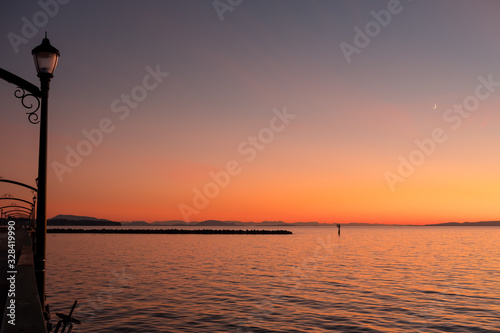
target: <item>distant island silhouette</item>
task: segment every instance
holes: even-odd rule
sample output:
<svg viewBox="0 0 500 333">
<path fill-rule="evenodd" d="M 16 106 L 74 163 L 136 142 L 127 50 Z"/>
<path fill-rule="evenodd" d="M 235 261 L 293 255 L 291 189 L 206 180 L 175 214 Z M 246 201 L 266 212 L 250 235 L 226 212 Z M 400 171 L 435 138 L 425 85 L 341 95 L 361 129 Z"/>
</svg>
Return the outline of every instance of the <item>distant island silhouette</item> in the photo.
<svg viewBox="0 0 500 333">
<path fill-rule="evenodd" d="M 47 220 L 47 225 L 50 226 L 119 226 L 123 225 L 119 222 L 116 222 L 104 219 L 99 219 L 92 217 L 83 216 L 67 215 L 58 215 L 54 217 Z"/>
<path fill-rule="evenodd" d="M 119 226 L 123 225 L 119 222 L 107 221 L 81 220 L 76 220 L 58 219 L 54 219 L 52 220 L 48 220 L 47 223 L 48 226 Z"/>
<path fill-rule="evenodd" d="M 500 221 L 481 221 L 477 222 L 451 222 L 436 224 L 429 224 L 425 226 L 500 226 Z"/>
<path fill-rule="evenodd" d="M 321 223 L 313 221 L 309 222 L 294 222 L 272 221 L 252 222 L 209 220 L 194 222 L 187 222 L 179 220 L 157 221 L 153 222 L 137 221 L 124 221 L 118 222 L 105 219 L 101 219 L 93 217 L 72 215 L 63 215 L 61 214 L 47 220 L 47 226 L 279 226 L 283 227 L 294 226 L 324 226 L 337 228 L 337 222 L 327 223 Z M 349 222 L 351 223 L 341 223 L 342 226 L 432 226 L 500 226 L 500 221 L 479 221 L 477 222 L 451 222 L 432 224 L 419 225 L 409 224 L 365 223 Z"/>
</svg>

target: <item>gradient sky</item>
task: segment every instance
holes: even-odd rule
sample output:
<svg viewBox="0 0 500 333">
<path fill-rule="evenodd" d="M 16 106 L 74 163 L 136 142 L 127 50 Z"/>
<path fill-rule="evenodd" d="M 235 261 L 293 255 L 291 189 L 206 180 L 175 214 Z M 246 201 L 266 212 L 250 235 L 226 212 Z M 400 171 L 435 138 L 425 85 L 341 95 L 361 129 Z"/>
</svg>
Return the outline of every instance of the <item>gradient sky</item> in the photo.
<svg viewBox="0 0 500 333">
<path fill-rule="evenodd" d="M 255 221 L 269 220 L 298 221 L 394 223 L 434 223 L 450 221 L 498 220 L 500 216 L 500 158 L 496 150 L 500 140 L 500 82 L 500 26 L 498 1 L 393 1 L 267 1 L 261 0 L 219 1 L 232 9 L 218 14 L 213 1 L 67 1 L 45 0 L 47 13 L 37 1 L 3 0 L 0 15 L 0 66 L 38 85 L 30 49 L 41 43 L 45 29 L 51 42 L 62 54 L 51 85 L 49 108 L 49 134 L 48 215 L 69 214 L 93 216 L 115 220 L 202 220 L 209 219 Z M 11 84 L 0 81 L 0 126 L 1 176 L 32 184 L 37 176 L 38 126 L 30 124 Z M 83 132 L 97 129 L 103 121 L 112 128 L 89 147 Z M 30 193 L 5 184 L 0 186 L 0 194 L 9 193 L 29 199 Z M 87 152 L 70 166 L 67 161 L 68 149 Z M 340 45 L 360 46 L 347 61 Z M 134 92 L 138 104 L 130 108 L 121 98 Z M 356 26 L 362 31 L 369 27 L 370 41 L 356 36 Z M 145 77 L 155 70 L 168 73 L 157 80 Z M 274 117 L 286 111 L 291 117 L 283 122 Z M 13 48 L 12 34 L 25 39 Z M 37 23 L 36 31 L 29 31 L 25 22 Z M 372 11 L 387 21 L 377 24 Z M 232 174 L 221 175 L 229 163 Z M 220 174 L 220 184 L 214 182 L 212 174 Z M 66 166 L 63 172 L 55 172 L 54 166 Z M 457 112 L 461 104 L 467 104 L 467 111 Z M 392 10 L 390 21 L 382 14 Z M 430 143 L 436 130 L 441 134 Z M 493 81 L 487 88 L 480 82 Z M 425 143 L 420 149 L 415 141 Z"/>
</svg>

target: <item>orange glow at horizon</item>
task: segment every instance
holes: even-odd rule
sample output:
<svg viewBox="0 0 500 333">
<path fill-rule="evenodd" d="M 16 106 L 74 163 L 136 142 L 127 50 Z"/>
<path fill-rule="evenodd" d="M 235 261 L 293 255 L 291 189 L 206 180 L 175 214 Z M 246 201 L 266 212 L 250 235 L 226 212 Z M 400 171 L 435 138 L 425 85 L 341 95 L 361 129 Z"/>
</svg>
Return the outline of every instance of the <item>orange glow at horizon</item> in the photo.
<svg viewBox="0 0 500 333">
<path fill-rule="evenodd" d="M 273 7 L 263 3 L 242 6 L 223 22 L 201 2 L 130 2 L 117 13 L 115 7 L 75 2 L 67 12 L 51 20 L 51 42 L 62 53 L 50 87 L 48 170 L 48 218 L 60 214 L 91 216 L 118 221 L 217 220 L 259 221 L 269 220 L 296 221 L 422 224 L 461 221 L 500 220 L 500 157 L 495 148 L 500 139 L 500 72 L 496 71 L 499 61 L 500 43 L 495 43 L 499 4 L 404 3 L 408 8 L 348 60 L 340 47 L 341 43 L 355 43 L 355 26 L 365 26 L 371 11 L 381 10 L 375 2 L 357 2 L 355 13 L 347 2 L 326 1 L 311 5 L 307 1 Z M 0 126 L 1 176 L 35 185 L 38 163 L 38 125 L 31 125 L 19 100 L 13 96 L 16 87 L 0 79 Z M 38 83 L 30 51 L 42 38 L 42 30 L 15 51 L 7 38 L 2 39 L 2 67 L 34 83 Z M 6 34 L 19 27 L 19 18 L 31 11 L 24 2 L 13 2 L 1 14 L 0 26 Z M 0 195 L 12 192 L 29 199 L 31 194 L 0 184 Z M 100 12 L 89 32 L 79 17 L 88 17 Z M 213 174 L 228 173 L 228 165 L 234 162 L 238 171 L 215 180 Z M 441 138 L 423 150 L 421 143 L 429 141 L 437 129 Z M 130 22 L 130 16 L 147 8 L 147 13 Z M 80 50 L 100 50 L 91 57 Z M 109 131 L 99 129 L 103 121 L 110 124 Z"/>
</svg>

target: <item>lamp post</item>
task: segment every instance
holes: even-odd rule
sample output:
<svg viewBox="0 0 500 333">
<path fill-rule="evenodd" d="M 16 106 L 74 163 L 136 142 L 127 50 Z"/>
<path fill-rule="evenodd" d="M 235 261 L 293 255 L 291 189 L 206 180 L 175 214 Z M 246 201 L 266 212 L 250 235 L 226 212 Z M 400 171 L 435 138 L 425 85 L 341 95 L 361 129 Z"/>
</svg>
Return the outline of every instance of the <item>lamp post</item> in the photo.
<svg viewBox="0 0 500 333">
<path fill-rule="evenodd" d="M 20 99 L 23 106 L 30 111 L 28 113 L 28 120 L 33 124 L 40 124 L 39 157 L 37 188 L 16 181 L 4 179 L 0 176 L 0 182 L 6 182 L 25 187 L 31 189 L 37 198 L 35 245 L 35 274 L 39 296 L 42 307 L 45 307 L 45 286 L 46 220 L 47 150 L 48 114 L 48 94 L 50 83 L 60 55 L 59 51 L 53 47 L 45 34 L 45 37 L 40 45 L 34 48 L 32 52 L 38 76 L 41 83 L 40 88 L 10 72 L 0 68 L 0 78 L 17 86 L 14 96 Z M 40 116 L 36 113 L 40 109 Z M 8 213 L 4 211 L 4 216 Z"/>
<path fill-rule="evenodd" d="M 35 273 L 40 301 L 43 309 L 45 305 L 45 268 L 46 246 L 46 204 L 47 182 L 47 151 L 48 129 L 48 99 L 50 83 L 60 55 L 59 51 L 51 45 L 45 33 L 45 37 L 40 45 L 33 49 L 32 53 L 40 82 L 41 99 L 40 120 L 39 157 L 37 189 L 38 189 L 37 202 L 36 229 L 35 268 Z"/>
</svg>

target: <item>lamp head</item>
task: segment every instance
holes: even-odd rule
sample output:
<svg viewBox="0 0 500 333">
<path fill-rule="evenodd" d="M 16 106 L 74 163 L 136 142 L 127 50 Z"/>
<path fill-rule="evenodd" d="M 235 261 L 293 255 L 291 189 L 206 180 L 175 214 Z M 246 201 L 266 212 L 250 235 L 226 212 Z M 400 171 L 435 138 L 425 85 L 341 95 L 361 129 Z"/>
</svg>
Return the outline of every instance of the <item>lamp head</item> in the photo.
<svg viewBox="0 0 500 333">
<path fill-rule="evenodd" d="M 57 65 L 60 54 L 58 50 L 50 44 L 50 42 L 45 33 L 45 37 L 40 45 L 34 48 L 32 51 L 37 72 L 39 77 L 44 76 L 51 78 L 55 69 Z"/>
</svg>

